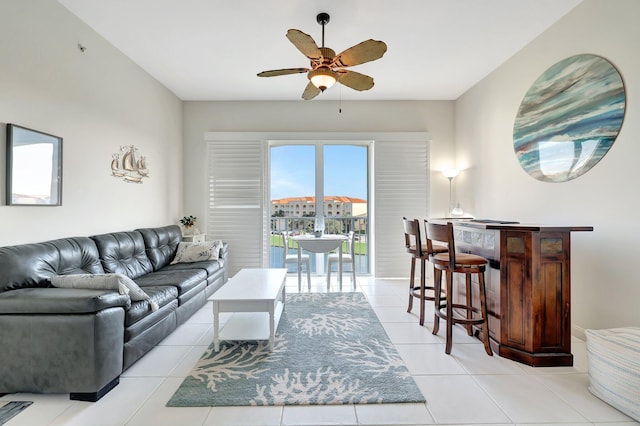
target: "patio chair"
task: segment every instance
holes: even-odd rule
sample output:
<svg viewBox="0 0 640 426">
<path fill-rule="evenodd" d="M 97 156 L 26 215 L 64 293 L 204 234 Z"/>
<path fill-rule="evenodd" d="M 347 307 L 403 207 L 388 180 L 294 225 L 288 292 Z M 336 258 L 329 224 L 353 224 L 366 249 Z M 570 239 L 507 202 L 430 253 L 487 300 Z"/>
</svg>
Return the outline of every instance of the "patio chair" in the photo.
<svg viewBox="0 0 640 426">
<path fill-rule="evenodd" d="M 301 254 L 301 265 L 298 264 L 298 256 L 297 252 L 294 254 L 289 254 L 289 236 L 287 231 L 283 231 L 284 248 L 283 263 L 283 267 L 287 268 L 287 264 L 295 264 L 299 268 L 304 265 L 306 269 L 308 283 L 309 290 L 311 285 L 310 272 L 310 258 L 308 254 Z"/>
<path fill-rule="evenodd" d="M 356 289 L 355 256 L 355 233 L 351 230 L 348 235 L 348 245 L 347 252 L 342 254 L 343 269 L 345 264 L 350 264 L 351 266 L 353 288 Z M 332 266 L 334 264 L 338 265 L 339 259 L 339 253 L 330 253 L 327 257 L 327 275 L 326 279 L 327 285 L 327 291 L 330 287 L 330 283 Z"/>
</svg>

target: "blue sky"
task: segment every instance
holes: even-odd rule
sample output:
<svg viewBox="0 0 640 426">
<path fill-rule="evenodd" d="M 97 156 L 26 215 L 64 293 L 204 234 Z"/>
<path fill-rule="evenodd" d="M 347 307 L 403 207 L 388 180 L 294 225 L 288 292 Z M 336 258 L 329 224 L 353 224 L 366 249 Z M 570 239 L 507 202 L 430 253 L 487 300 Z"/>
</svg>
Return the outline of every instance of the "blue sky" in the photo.
<svg viewBox="0 0 640 426">
<path fill-rule="evenodd" d="M 271 199 L 305 196 L 314 196 L 315 186 L 315 145 L 290 145 L 271 148 Z M 339 145 L 324 145 L 325 177 L 324 195 L 346 196 L 367 199 L 367 148 L 363 146 Z"/>
</svg>

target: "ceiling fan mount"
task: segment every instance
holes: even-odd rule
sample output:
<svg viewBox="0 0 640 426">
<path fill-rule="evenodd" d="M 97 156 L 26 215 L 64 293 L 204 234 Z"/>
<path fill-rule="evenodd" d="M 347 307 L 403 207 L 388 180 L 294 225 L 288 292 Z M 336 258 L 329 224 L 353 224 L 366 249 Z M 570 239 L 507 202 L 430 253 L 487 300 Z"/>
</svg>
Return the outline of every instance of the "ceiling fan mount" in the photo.
<svg viewBox="0 0 640 426">
<path fill-rule="evenodd" d="M 310 60 L 310 68 L 293 68 L 265 71 L 258 73 L 258 77 L 268 77 L 292 74 L 306 73 L 309 80 L 301 98 L 309 100 L 314 98 L 337 82 L 358 91 L 370 90 L 374 85 L 373 78 L 344 68 L 354 66 L 381 58 L 388 48 L 384 42 L 371 39 L 362 42 L 349 48 L 337 55 L 334 50 L 324 46 L 324 27 L 330 20 L 330 14 L 322 12 L 317 15 L 316 20 L 322 27 L 322 43 L 320 48 L 315 42 L 312 37 L 297 29 L 289 29 L 286 36 L 293 45 Z"/>
<path fill-rule="evenodd" d="M 317 23 L 323 26 L 329 23 L 330 19 L 330 15 L 328 13 L 322 12 L 316 16 Z"/>
</svg>

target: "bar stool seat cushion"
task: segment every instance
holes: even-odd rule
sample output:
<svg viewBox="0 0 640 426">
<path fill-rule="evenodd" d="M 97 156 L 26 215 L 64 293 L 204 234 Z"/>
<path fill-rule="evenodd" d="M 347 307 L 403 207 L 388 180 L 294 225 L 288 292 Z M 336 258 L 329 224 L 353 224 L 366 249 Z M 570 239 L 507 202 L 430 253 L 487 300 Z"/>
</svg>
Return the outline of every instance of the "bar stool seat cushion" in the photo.
<svg viewBox="0 0 640 426">
<path fill-rule="evenodd" d="M 590 392 L 605 402 L 634 419 L 640 422 L 640 356 L 640 327 L 625 327 L 601 330 L 585 330 L 587 341 L 586 345 L 588 358 L 589 388 Z"/>
<path fill-rule="evenodd" d="M 487 259 L 483 257 L 477 255 L 465 253 L 456 253 L 455 257 L 456 265 L 475 266 L 487 265 Z M 431 260 L 432 263 L 441 265 L 441 263 L 445 265 L 449 263 L 449 253 L 440 253 L 434 255 Z"/>
</svg>

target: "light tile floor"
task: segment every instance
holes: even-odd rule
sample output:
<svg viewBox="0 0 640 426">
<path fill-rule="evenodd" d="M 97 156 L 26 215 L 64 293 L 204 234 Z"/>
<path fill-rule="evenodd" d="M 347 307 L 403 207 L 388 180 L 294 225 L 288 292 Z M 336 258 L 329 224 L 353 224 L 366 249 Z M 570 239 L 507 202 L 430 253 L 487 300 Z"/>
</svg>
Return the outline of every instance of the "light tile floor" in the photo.
<svg viewBox="0 0 640 426">
<path fill-rule="evenodd" d="M 123 374 L 119 385 L 97 403 L 70 401 L 67 395 L 10 394 L 0 398 L 0 405 L 10 400 L 32 400 L 34 404 L 8 422 L 6 426 L 72 425 L 85 426 L 153 425 L 157 426 L 270 425 L 421 425 L 438 424 L 461 425 L 544 425 L 548 426 L 607 425 L 616 426 L 639 425 L 634 421 L 590 394 L 588 390 L 587 359 L 584 341 L 573 338 L 572 345 L 575 361 L 573 367 L 547 368 L 532 368 L 497 356 L 489 357 L 478 340 L 469 337 L 463 329 L 456 327 L 452 355 L 444 354 L 444 337 L 431 335 L 432 323 L 427 322 L 424 327 L 418 325 L 416 315 L 406 313 L 408 280 L 392 280 L 358 277 L 358 291 L 362 291 L 373 307 L 426 399 L 427 404 L 402 404 L 322 406 L 177 408 L 164 406 L 212 340 L 212 309 L 209 303 Z M 314 277 L 311 291 L 326 292 L 326 286 L 323 277 Z M 287 292 L 297 292 L 297 278 L 291 275 L 287 282 Z M 344 291 L 352 291 L 350 280 L 345 276 Z M 432 310 L 427 312 L 427 321 L 432 318 Z M 338 286 L 332 282 L 332 292 Z"/>
</svg>

